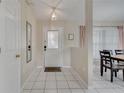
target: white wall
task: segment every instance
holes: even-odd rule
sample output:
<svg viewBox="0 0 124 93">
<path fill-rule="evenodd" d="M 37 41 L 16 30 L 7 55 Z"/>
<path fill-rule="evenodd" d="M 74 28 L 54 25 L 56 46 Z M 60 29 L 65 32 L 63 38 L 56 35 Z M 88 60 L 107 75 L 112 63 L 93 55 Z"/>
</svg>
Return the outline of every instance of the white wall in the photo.
<svg viewBox="0 0 124 93">
<path fill-rule="evenodd" d="M 82 79 L 83 80 L 87 83 L 88 81 L 88 70 L 87 66 L 88 68 L 87 59 L 87 52 L 86 48 L 71 48 L 71 64 L 73 68 L 74 69 L 75 69 Z"/>
<path fill-rule="evenodd" d="M 92 65 L 93 65 L 92 62 L 93 61 L 92 56 L 92 41 L 93 43 L 92 38 L 92 0 L 85 0 L 84 6 L 85 8 L 84 7 L 85 11 L 84 9 L 85 13 L 84 12 L 85 16 L 85 23 L 84 25 L 86 26 L 85 45 L 81 48 L 72 48 L 71 51 L 71 58 L 72 66 L 79 74 L 85 83 L 87 88 L 90 88 L 88 87 L 92 86 L 92 70 L 93 72 Z"/>
<path fill-rule="evenodd" d="M 65 34 L 65 47 L 79 47 L 79 30 L 80 24 L 79 23 L 74 21 L 69 21 L 71 22 L 66 22 L 65 25 L 65 32 L 64 30 Z M 74 34 L 74 40 L 68 40 L 68 34 L 70 34 L 70 33 Z"/>
<path fill-rule="evenodd" d="M 63 63 L 64 61 L 64 66 L 71 66 L 71 62 L 72 64 L 71 59 L 71 47 L 79 47 L 79 28 L 80 24 L 77 22 L 75 22 L 71 21 L 73 22 L 69 21 L 71 22 L 66 22 L 65 27 L 65 32 L 64 30 L 65 36 L 63 37 L 65 37 L 64 41 L 65 41 L 64 45 L 65 43 L 64 48 L 64 60 Z M 68 34 L 70 34 L 70 33 L 74 34 L 74 40 L 68 40 Z"/>
<path fill-rule="evenodd" d="M 37 55 L 34 56 L 37 56 L 37 61 L 36 59 L 37 65 L 37 67 L 43 67 L 44 61 L 43 62 L 44 57 L 43 52 L 44 54 L 44 41 L 42 40 L 44 40 L 43 36 L 44 38 L 43 33 L 43 29 L 41 21 L 37 21 L 37 29 L 36 34 L 37 32 L 36 43 L 36 49 L 37 53 L 36 51 Z"/>
<path fill-rule="evenodd" d="M 50 30 L 55 29 L 53 30 L 57 29 L 61 29 L 64 30 L 64 48 L 63 53 L 64 51 L 63 56 L 63 67 L 70 67 L 71 65 L 71 47 L 79 47 L 79 29 L 80 23 L 75 21 L 55 21 L 53 22 L 42 22 L 43 32 L 45 33 L 48 28 Z M 70 34 L 73 33 L 74 35 L 74 40 L 68 40 L 68 34 Z"/>
<path fill-rule="evenodd" d="M 21 74 L 22 78 L 22 86 L 24 83 L 28 78 L 33 71 L 36 67 L 37 65 L 41 65 L 40 61 L 42 57 L 40 57 L 41 48 L 40 47 L 42 46 L 40 46 L 42 38 L 41 40 L 41 34 L 40 30 L 41 28 L 37 25 L 39 24 L 36 19 L 32 11 L 31 7 L 24 2 L 26 0 L 22 0 L 22 21 L 21 19 L 22 25 L 22 52 L 21 56 L 22 64 L 22 76 Z M 26 61 L 26 21 L 28 21 L 32 26 L 32 61 L 28 63 Z"/>
</svg>

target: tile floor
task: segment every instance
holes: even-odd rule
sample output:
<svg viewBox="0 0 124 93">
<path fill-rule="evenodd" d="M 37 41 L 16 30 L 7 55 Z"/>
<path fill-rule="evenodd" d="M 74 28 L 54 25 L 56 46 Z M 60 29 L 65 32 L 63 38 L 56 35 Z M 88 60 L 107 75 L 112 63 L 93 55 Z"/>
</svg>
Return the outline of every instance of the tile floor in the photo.
<svg viewBox="0 0 124 93">
<path fill-rule="evenodd" d="M 49 72 L 43 72 L 43 70 L 41 69 L 39 69 L 33 73 L 29 80 L 27 81 L 23 90 L 23 93 L 124 93 L 124 83 L 122 79 L 122 74 L 123 73 L 119 72 L 118 78 L 114 78 L 114 82 L 112 83 L 110 82 L 110 78 L 109 69 L 106 74 L 105 72 L 103 77 L 100 76 L 99 62 L 94 62 L 94 66 L 93 70 L 94 74 L 93 81 L 93 88 L 89 89 L 86 89 L 83 83 L 80 79 L 76 72 L 72 69 L 62 69 L 62 72 L 51 73 Z"/>
<path fill-rule="evenodd" d="M 58 72 L 54 73 L 50 72 L 44 72 L 42 71 L 44 70 L 40 69 L 36 71 L 32 74 L 32 75 L 30 79 L 26 82 L 23 93 L 84 93 L 84 89 L 85 89 L 83 84 L 80 80 L 80 78 L 76 75 L 77 73 L 71 69 L 62 69 L 62 72 Z"/>
</svg>

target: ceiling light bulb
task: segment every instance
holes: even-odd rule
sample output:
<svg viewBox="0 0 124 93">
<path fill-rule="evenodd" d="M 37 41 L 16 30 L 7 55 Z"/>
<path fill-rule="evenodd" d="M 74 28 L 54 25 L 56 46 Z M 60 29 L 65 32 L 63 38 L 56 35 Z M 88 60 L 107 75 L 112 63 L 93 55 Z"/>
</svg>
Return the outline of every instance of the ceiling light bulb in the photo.
<svg viewBox="0 0 124 93">
<path fill-rule="evenodd" d="M 56 20 L 56 14 L 54 13 L 53 12 L 51 20 L 53 21 Z"/>
</svg>

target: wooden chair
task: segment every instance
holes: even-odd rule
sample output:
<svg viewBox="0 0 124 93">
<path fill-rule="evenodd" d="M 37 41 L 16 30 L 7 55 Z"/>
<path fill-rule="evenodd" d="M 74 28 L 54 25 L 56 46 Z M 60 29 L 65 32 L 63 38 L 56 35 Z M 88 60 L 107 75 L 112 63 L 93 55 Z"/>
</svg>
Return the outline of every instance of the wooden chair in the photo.
<svg viewBox="0 0 124 93">
<path fill-rule="evenodd" d="M 124 50 L 115 50 L 115 54 L 118 55 L 124 55 Z M 124 63 L 122 61 L 121 64 L 118 60 L 118 64 L 121 65 L 123 65 L 124 67 Z"/>
<path fill-rule="evenodd" d="M 110 52 L 106 51 L 100 51 L 101 62 L 100 69 L 101 67 L 100 73 L 101 71 L 101 76 L 103 76 L 103 68 L 108 69 L 112 70 L 111 71 L 111 82 L 113 82 L 113 74 L 115 71 L 115 77 L 117 77 L 117 70 L 120 68 L 116 69 L 118 68 L 115 68 L 114 63 L 114 61 L 112 60 Z"/>
<path fill-rule="evenodd" d="M 118 55 L 124 55 L 124 50 L 115 50 L 115 54 Z"/>
<path fill-rule="evenodd" d="M 111 54 L 109 56 L 113 55 L 113 51 L 111 50 L 104 50 L 106 49 L 102 50 L 105 52 L 109 52 Z M 105 69 L 105 73 L 107 71 L 106 67 Z"/>
<path fill-rule="evenodd" d="M 111 50 L 105 50 L 105 49 L 102 51 L 106 51 L 110 52 L 111 55 L 113 55 L 113 51 Z"/>
</svg>

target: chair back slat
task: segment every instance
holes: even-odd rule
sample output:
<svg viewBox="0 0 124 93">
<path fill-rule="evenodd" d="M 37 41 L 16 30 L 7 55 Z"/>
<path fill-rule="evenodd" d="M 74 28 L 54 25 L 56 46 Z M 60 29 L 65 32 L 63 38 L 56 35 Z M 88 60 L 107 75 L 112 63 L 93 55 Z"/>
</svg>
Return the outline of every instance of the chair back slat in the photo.
<svg viewBox="0 0 124 93">
<path fill-rule="evenodd" d="M 111 55 L 113 55 L 113 51 L 111 50 L 105 50 L 105 49 L 102 51 L 106 51 L 110 52 Z"/>
<path fill-rule="evenodd" d="M 115 54 L 118 55 L 123 55 L 124 54 L 124 50 L 115 50 Z"/>
</svg>

